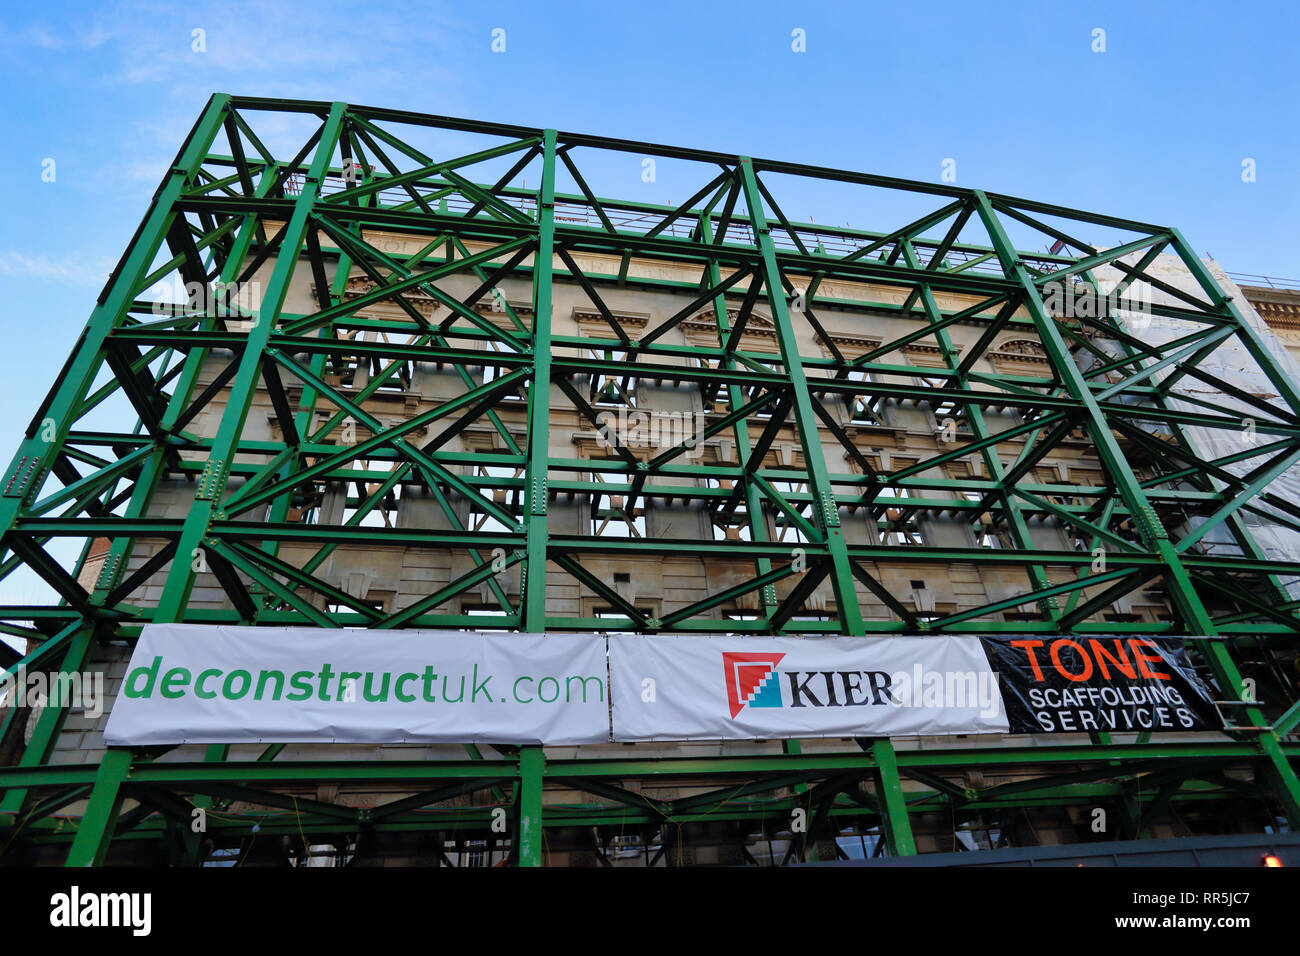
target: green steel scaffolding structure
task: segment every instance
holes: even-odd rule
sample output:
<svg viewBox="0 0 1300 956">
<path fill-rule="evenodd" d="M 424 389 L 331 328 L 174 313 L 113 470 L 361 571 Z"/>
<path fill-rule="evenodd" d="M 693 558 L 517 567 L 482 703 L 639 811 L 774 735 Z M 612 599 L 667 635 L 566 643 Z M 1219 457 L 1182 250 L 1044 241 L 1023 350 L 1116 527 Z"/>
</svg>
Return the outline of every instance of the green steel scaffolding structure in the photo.
<svg viewBox="0 0 1300 956">
<path fill-rule="evenodd" d="M 0 495 L 0 578 L 27 566 L 59 595 L 49 606 L 0 606 L 0 628 L 30 648 L 0 661 L 8 670 L 68 674 L 88 668 L 101 643 L 134 639 L 142 623 L 717 632 L 717 607 L 756 593 L 757 612 L 725 629 L 764 634 L 1130 634 L 1186 636 L 1232 720 L 1224 733 L 1167 743 L 1094 734 L 1090 743 L 904 750 L 873 738 L 844 753 L 805 753 L 796 740 L 767 756 L 550 759 L 540 747 L 467 749 L 464 761 L 279 760 L 279 746 L 248 762 L 212 745 L 200 761 L 161 760 L 162 751 L 108 748 L 96 765 L 51 760 L 68 708 L 57 693 L 37 715 L 11 706 L 4 727 L 0 836 L 9 857 L 62 845 L 70 866 L 102 863 L 113 846 L 155 844 L 175 863 L 198 862 L 204 853 L 190 824 L 196 807 L 213 810 L 206 837 L 228 846 L 259 832 L 330 843 L 379 834 L 490 834 L 494 808 L 508 808 L 514 861 L 540 865 L 547 829 L 582 827 L 668 836 L 703 821 L 743 833 L 783 831 L 795 807 L 809 808 L 809 840 L 850 827 L 877 828 L 891 855 L 916 852 L 909 817 L 939 812 L 957 819 L 1033 806 L 1113 806 L 1136 838 L 1151 815 L 1176 803 L 1250 801 L 1293 828 L 1300 824 L 1295 686 L 1250 698 L 1242 674 L 1297 648 L 1300 602 L 1287 590 L 1300 562 L 1267 556 L 1255 533 L 1261 523 L 1300 532 L 1300 505 L 1267 490 L 1300 456 L 1300 393 L 1178 230 L 968 189 L 712 152 L 350 105 L 214 95 L 196 122 L 17 451 Z M 553 387 L 595 424 L 595 381 L 615 392 L 640 379 L 697 386 L 710 416 L 707 435 L 728 434 L 740 450 L 737 465 L 683 461 L 683 446 L 646 459 L 618 445 L 609 461 L 555 457 L 548 449 Z M 474 569 L 402 608 L 379 610 L 313 573 L 333 548 L 376 543 L 470 555 Z M 752 568 L 747 581 L 652 618 L 584 563 L 589 556 L 670 554 L 685 548 Z M 718 525 L 745 533 L 694 542 L 549 529 L 548 507 L 555 494 L 620 495 L 625 517 L 642 501 L 680 496 L 685 478 Z M 962 424 L 960 443 L 912 466 L 877 468 L 827 409 L 827 397 L 863 403 L 924 402 Z M 1023 593 L 948 615 L 921 614 L 880 582 L 872 567 L 898 562 L 1014 568 L 1026 578 Z M 1155 346 L 1108 314 L 1062 317 L 1046 302 L 1049 282 L 1094 287 L 1102 268 L 1159 291 L 1152 314 L 1188 324 L 1187 334 Z M 803 189 L 868 190 L 930 204 L 928 213 L 887 233 L 791 221 L 776 194 Z M 1008 548 L 853 542 L 840 530 L 843 508 L 863 509 L 886 532 L 922 512 L 990 522 Z M 583 174 L 613 157 L 635 165 L 644 157 L 698 173 L 699 190 L 675 207 L 596 196 Z M 439 362 L 460 373 L 465 393 L 408 423 L 385 425 L 364 401 L 411 362 Z M 817 315 L 853 310 L 908 317 L 917 330 L 849 359 Z M 417 484 L 440 501 L 453 530 L 372 526 L 362 522 L 398 482 Z M 361 459 L 385 463 L 385 478 L 343 524 L 313 524 L 302 502 L 321 481 L 373 482 Z M 1036 484 L 1032 467 L 1067 439 L 1088 441 L 1105 477 L 1099 485 Z M 990 375 L 974 364 L 1008 328 L 1042 343 L 1043 375 Z M 556 334 L 551 321 L 554 283 L 580 286 L 607 327 L 603 339 Z M 678 313 L 633 330 L 601 298 L 615 287 L 678 294 Z M 1268 396 L 1246 393 L 1200 365 L 1229 339 L 1247 350 L 1272 385 Z M 548 617 L 547 583 L 574 578 L 613 609 L 615 617 Z M 1117 599 L 1156 582 L 1168 596 L 1169 620 L 1120 623 L 1098 619 Z M 368 809 L 300 795 L 319 784 L 404 786 L 411 795 Z M 490 322 L 479 307 L 505 279 L 531 280 L 532 302 Z M 439 447 L 480 418 L 492 422 L 503 450 L 473 455 Z M 1213 458 L 1198 453 L 1188 428 L 1259 435 L 1250 448 Z M 664 335 L 701 310 L 711 310 L 716 346 L 673 346 Z M 1046 551 L 1034 545 L 1027 523 L 1047 517 L 1064 523 L 1086 547 Z M 250 440 L 243 432 L 258 391 L 269 396 L 283 441 Z M 178 518 L 150 507 L 161 480 L 189 479 L 193 504 Z M 746 351 L 743 332 L 759 302 L 771 316 L 778 352 Z M 248 322 L 216 292 L 265 275 L 257 314 Z M 840 280 L 896 290 L 902 303 L 844 301 L 822 290 Z M 472 617 L 437 611 L 460 593 L 487 584 L 498 609 Z M 1017 767 L 1040 774 L 1030 781 L 976 789 L 954 773 Z M 139 419 L 130 432 L 86 429 L 88 415 L 126 401 Z M 781 427 L 795 430 L 803 466 L 769 467 L 765 454 Z M 366 391 L 345 393 L 329 373 L 359 355 L 375 372 Z M 920 339 L 938 346 L 943 364 L 919 372 L 890 355 Z M 317 309 L 301 315 L 284 307 L 296 270 L 310 270 Z M 190 607 L 196 577 L 209 567 L 225 593 L 225 608 Z M 1196 281 L 1192 290 L 1167 283 L 1150 269 L 1162 252 L 1178 257 Z M 689 263 L 699 282 L 645 278 L 632 262 Z M 205 293 L 161 310 L 148 290 L 175 279 Z M 984 458 L 983 476 L 937 478 L 925 472 L 972 454 Z M 276 158 L 258 132 L 306 129 L 297 152 Z M 374 237 L 386 232 L 428 239 L 416 256 L 386 254 Z M 798 612 L 822 581 L 832 585 L 834 613 L 819 621 Z M 1182 387 L 1194 381 L 1245 402 L 1250 419 Z M 663 800 L 627 788 L 630 780 L 703 790 Z M 92 585 L 79 582 L 95 540 L 111 546 Z M 948 331 L 961 322 L 984 327 L 975 347 L 957 350 Z M 504 426 L 498 406 L 526 407 L 526 441 Z M 78 565 L 65 568 L 47 549 L 67 538 L 82 544 Z M 455 522 L 450 497 L 466 499 L 491 528 Z M 186 429 L 215 403 L 225 405 L 211 438 Z M 443 815 L 421 812 L 472 792 L 492 797 Z M 410 320 L 396 323 L 361 314 L 376 302 L 399 306 Z M 517 603 L 493 582 L 504 567 L 523 574 Z M 831 470 L 821 449 L 829 436 L 857 470 Z M 1128 237 L 1102 250 L 1076 237 L 1084 228 Z M 542 806 L 546 784 L 595 800 Z M 320 549 L 301 567 L 278 556 L 286 544 Z M 435 322 L 406 298 L 417 292 L 448 310 Z M 824 355 L 800 354 L 801 322 L 826 346 Z M 1052 252 L 1020 252 L 1012 234 L 1053 242 Z M 1020 416 L 1011 432 L 989 427 L 988 409 Z M 428 155 L 471 140 L 482 147 L 450 160 Z M 475 292 L 453 296 L 438 283 L 470 276 Z M 581 268 L 597 254 L 622 263 L 615 273 Z M 764 515 L 800 532 L 792 541 L 771 536 Z M 341 449 L 337 433 L 350 418 L 363 437 Z M 861 594 L 884 604 L 887 617 L 863 615 Z M 437 424 L 438 438 L 417 445 L 410 429 Z M 156 602 L 138 596 L 154 576 L 165 582 Z M 347 276 L 365 276 L 369 291 L 348 295 Z M 1014 439 L 1021 450 L 1010 464 L 996 450 Z M 166 542 L 141 564 L 139 541 Z M 968 308 L 942 309 L 951 296 L 973 297 Z"/>
</svg>

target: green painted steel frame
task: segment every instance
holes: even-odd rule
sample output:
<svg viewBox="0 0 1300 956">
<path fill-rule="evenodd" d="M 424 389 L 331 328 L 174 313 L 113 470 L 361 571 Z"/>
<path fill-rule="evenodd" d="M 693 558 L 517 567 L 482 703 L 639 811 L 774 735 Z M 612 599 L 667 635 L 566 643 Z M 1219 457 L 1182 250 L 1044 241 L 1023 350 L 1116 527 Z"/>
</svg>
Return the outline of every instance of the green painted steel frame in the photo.
<svg viewBox="0 0 1300 956">
<path fill-rule="evenodd" d="M 908 814 L 1118 801 L 1124 808 L 1251 796 L 1300 825 L 1295 701 L 1267 710 L 1244 697 L 1240 658 L 1264 646 L 1295 650 L 1300 608 L 1283 582 L 1300 564 L 1266 559 L 1243 515 L 1300 530 L 1300 508 L 1266 489 L 1300 454 L 1300 393 L 1177 230 L 973 190 L 676 147 L 346 105 L 214 95 L 180 150 L 53 389 L 37 411 L 0 489 L 1 577 L 26 564 L 61 596 L 56 606 L 0 607 L 0 627 L 37 645 L 6 667 L 74 672 L 87 666 L 98 640 L 134 637 L 143 621 L 665 631 L 717 630 L 715 607 L 756 590 L 760 612 L 727 628 L 754 633 L 1115 633 L 1195 636 L 1198 655 L 1244 720 L 1233 734 L 1192 744 L 1112 744 L 896 751 L 889 740 L 861 741 L 860 753 L 806 754 L 791 740 L 780 755 L 693 760 L 551 760 L 536 746 L 425 764 L 277 761 L 278 747 L 251 765 L 211 746 L 203 763 L 155 763 L 150 753 L 111 749 L 96 767 L 50 763 L 68 701 L 50 700 L 14 766 L 0 769 L 0 827 L 6 846 L 69 843 L 69 865 L 100 864 L 114 841 L 173 839 L 196 862 L 188 812 L 233 798 L 296 811 L 287 833 L 335 834 L 363 829 L 485 831 L 490 807 L 448 817 L 423 811 L 467 790 L 488 789 L 514 812 L 518 864 L 543 863 L 543 827 L 680 825 L 706 819 L 767 828 L 810 805 L 817 821 L 877 826 L 891 853 L 916 852 Z M 667 555 L 683 542 L 560 534 L 547 526 L 551 494 L 619 495 L 625 503 L 604 513 L 629 520 L 638 500 L 680 498 L 682 477 L 702 482 L 688 493 L 745 536 L 690 544 L 698 553 L 753 563 L 753 581 L 653 620 L 581 566 L 583 554 Z M 682 447 L 643 461 L 622 447 L 617 461 L 554 457 L 546 445 L 555 388 L 590 418 L 596 410 L 570 383 L 577 374 L 603 378 L 616 391 L 632 377 L 694 383 L 740 452 L 737 465 L 679 462 Z M 336 546 L 377 542 L 467 552 L 475 569 L 404 609 L 379 612 L 312 573 Z M 876 470 L 826 410 L 823 397 L 932 403 L 968 424 L 971 441 L 905 468 Z M 1045 305 L 1046 283 L 1085 281 L 1108 265 L 1173 297 L 1152 313 L 1205 326 L 1160 350 L 1130 335 L 1105 315 L 1065 321 Z M 892 561 L 1020 567 L 1029 587 L 1020 595 L 946 617 L 920 617 L 889 592 L 869 566 Z M 790 222 L 772 192 L 790 177 L 932 197 L 942 207 L 890 233 Z M 608 151 L 702 164 L 712 178 L 677 208 L 595 196 L 576 161 L 583 152 Z M 999 550 L 850 544 L 841 530 L 843 509 L 864 508 L 882 532 L 900 532 L 908 518 L 887 518 L 887 510 L 992 517 L 1011 547 Z M 385 428 L 363 404 L 413 360 L 448 363 L 465 383 L 465 394 L 403 426 Z M 1197 454 L 1186 427 L 1240 429 L 1243 418 L 1175 391 L 1187 375 L 1248 403 L 1265 445 L 1208 462 Z M 916 330 L 849 360 L 816 317 L 823 308 L 896 315 L 918 322 Z M 421 483 L 439 501 L 452 530 L 373 528 L 361 523 L 399 482 Z M 1278 403 L 1242 394 L 1197 365 L 1217 344 L 1235 336 L 1276 386 Z M 1098 487 L 1033 481 L 1032 465 L 1082 428 L 1104 472 Z M 631 336 L 600 293 L 624 286 L 689 296 L 673 318 Z M 296 491 L 324 478 L 363 486 L 343 527 L 290 520 Z M 1002 330 L 1017 330 L 1040 341 L 1050 374 L 989 376 L 973 368 Z M 609 329 L 611 338 L 552 334 L 552 288 L 557 281 L 580 285 Z M 1121 624 L 1090 620 L 1103 606 L 1159 576 L 1170 597 L 1173 621 Z M 324 782 L 433 787 L 372 810 L 352 810 L 292 793 Z M 625 617 L 576 619 L 547 615 L 547 579 L 570 574 Z M 477 455 L 416 446 L 407 434 L 434 423 L 448 437 L 485 416 L 506 450 Z M 62 537 L 79 539 L 108 538 L 112 547 L 90 591 L 44 550 Z M 271 276 L 250 328 L 211 303 L 216 283 L 239 283 L 269 262 Z M 316 127 L 293 158 L 276 159 L 253 129 L 263 112 L 291 113 Z M 494 144 L 457 159 L 434 160 L 392 127 L 494 138 Z M 974 792 L 942 774 L 985 766 L 1043 769 L 1039 781 Z M 118 391 L 140 417 L 130 434 L 76 430 L 78 421 Z M 194 505 L 182 520 L 152 515 L 153 492 L 167 475 L 195 482 Z M 141 295 L 171 275 L 205 288 L 202 306 L 159 311 Z M 906 290 L 904 305 L 840 300 L 818 292 L 828 278 Z M 504 278 L 531 280 L 531 304 L 500 303 L 510 326 L 485 318 L 476 304 Z M 1074 527 L 1087 549 L 1049 552 L 1034 546 L 1028 522 L 1047 517 Z M 490 587 L 501 613 L 478 617 L 435 613 L 442 603 L 482 583 Z M 247 440 L 243 425 L 258 389 L 270 395 L 283 440 Z M 717 327 L 717 348 L 660 342 L 668 330 L 705 311 Z M 608 782 L 625 778 L 722 788 L 658 802 Z M 228 611 L 188 607 L 200 561 L 208 563 L 231 603 Z M 779 356 L 745 350 L 742 337 L 760 299 L 771 314 Z M 1145 271 L 1163 249 L 1181 258 L 1201 294 L 1174 289 Z M 329 370 L 347 358 L 371 362 L 372 382 L 351 397 L 329 382 Z M 320 309 L 299 315 L 283 307 L 296 269 L 311 269 Z M 766 451 L 780 427 L 793 428 L 805 467 L 767 467 Z M 699 284 L 635 276 L 632 260 L 695 264 Z M 1100 329 L 1124 350 L 1086 373 L 1072 354 Z M 485 555 L 500 548 L 521 571 L 521 599 L 513 606 Z M 836 595 L 833 619 L 797 620 L 801 604 L 823 578 Z M 369 238 L 388 229 L 429 238 L 419 255 L 385 254 Z M 542 808 L 548 780 L 613 802 Z M 1103 252 L 1073 238 L 1074 222 L 1136 236 Z M 214 437 L 195 436 L 184 427 L 221 392 L 227 399 Z M 1011 241 L 1008 222 L 1062 243 L 1055 253 L 1021 253 Z M 944 362 L 922 371 L 889 355 L 929 338 Z M 528 437 L 522 447 L 500 417 L 500 402 L 523 395 Z M 933 478 L 931 469 L 978 453 L 987 477 Z M 825 425 L 860 471 L 831 472 L 822 453 Z M 462 170 L 497 159 L 514 163 L 494 184 L 473 182 Z M 317 556 L 301 568 L 277 556 L 285 541 L 319 545 Z M 962 321 L 984 326 L 978 344 L 961 355 L 948 331 Z M 473 275 L 478 292 L 459 300 L 436 284 L 449 275 Z M 618 273 L 583 271 L 576 254 L 617 254 Z M 984 410 L 1015 407 L 1024 425 L 994 433 Z M 496 530 L 464 525 L 448 501 L 465 498 Z M 372 436 L 340 450 L 336 432 L 348 415 Z M 357 313 L 377 301 L 398 305 L 411 321 L 393 322 Z M 1227 533 L 1240 553 L 1212 554 L 1195 545 L 1214 531 Z M 864 618 L 857 583 L 886 605 L 893 619 Z M 129 601 L 154 572 L 166 575 L 154 606 Z M 139 540 L 165 542 L 150 562 L 125 573 Z M 828 354 L 801 355 L 796 322 L 808 325 Z M 415 292 L 450 310 L 436 325 L 410 303 Z M 213 832 L 234 840 L 254 823 L 235 814 Z M 375 491 L 358 458 L 393 465 Z M 508 185 L 532 162 L 541 166 L 536 190 Z M 937 295 L 978 296 L 972 307 L 945 313 Z M 227 352 L 228 367 L 200 389 L 200 371 Z M 1040 620 L 1011 623 L 994 617 L 1029 604 Z M 346 279 L 355 267 L 373 287 L 349 298 Z M 1267 783 L 1251 788 L 1224 772 L 1255 769 Z M 1088 572 L 1100 543 L 1111 545 L 1106 572 Z M 1008 466 L 996 448 L 1015 436 L 1022 450 Z M 1141 478 L 1129 459 L 1136 447 L 1155 462 Z M 407 343 L 354 337 L 358 331 L 411 335 Z M 1131 786 L 1149 773 L 1165 782 L 1155 794 Z M 76 827 L 57 811 L 85 799 Z M 1052 584 L 1049 567 L 1073 569 L 1073 582 Z M 1267 455 L 1244 479 L 1227 468 Z M 1163 443 L 1142 430 L 1154 421 L 1174 436 Z M 295 409 L 282 375 L 303 383 Z M 580 192 L 556 191 L 561 166 Z M 20 731 L 19 710 L 10 709 L 3 735 Z M 493 369 L 494 377 L 477 386 L 468 368 Z M 315 428 L 321 402 L 338 410 Z M 977 224 L 987 241 L 960 241 Z M 774 585 L 797 578 L 782 602 Z"/>
</svg>

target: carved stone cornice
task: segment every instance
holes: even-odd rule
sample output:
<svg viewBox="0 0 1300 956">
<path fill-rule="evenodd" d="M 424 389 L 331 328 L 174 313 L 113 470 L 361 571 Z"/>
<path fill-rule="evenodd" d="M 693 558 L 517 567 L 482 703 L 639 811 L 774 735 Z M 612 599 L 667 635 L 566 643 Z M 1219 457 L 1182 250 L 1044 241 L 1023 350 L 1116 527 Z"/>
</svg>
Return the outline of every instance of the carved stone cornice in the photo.
<svg viewBox="0 0 1300 956">
<path fill-rule="evenodd" d="M 998 345 L 988 353 L 988 357 L 996 366 L 1000 364 L 1024 364 L 1049 365 L 1049 359 L 1041 343 L 1032 339 L 1019 338 L 1006 340 Z"/>
</svg>

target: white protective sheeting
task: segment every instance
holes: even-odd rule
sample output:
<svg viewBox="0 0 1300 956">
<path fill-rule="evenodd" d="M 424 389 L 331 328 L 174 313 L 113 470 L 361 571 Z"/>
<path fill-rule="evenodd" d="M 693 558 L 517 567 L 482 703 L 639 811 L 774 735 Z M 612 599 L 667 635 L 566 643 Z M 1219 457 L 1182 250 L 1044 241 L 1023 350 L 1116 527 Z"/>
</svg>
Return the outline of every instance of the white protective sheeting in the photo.
<svg viewBox="0 0 1300 956">
<path fill-rule="evenodd" d="M 1197 367 L 1242 391 L 1284 409 L 1287 405 L 1239 336 L 1232 335 L 1198 362 Z M 1300 366 L 1239 289 L 1213 260 L 1205 259 L 1206 266 L 1260 340 L 1277 367 L 1292 382 L 1300 383 Z M 1184 426 L 1195 451 L 1207 461 L 1275 442 L 1277 436 L 1259 432 L 1248 423 L 1239 430 Z M 1182 376 L 1175 389 L 1212 404 L 1214 409 L 1173 399 L 1169 406 L 1177 410 L 1235 415 L 1259 425 L 1269 418 L 1248 402 L 1195 377 Z M 1117 315 L 1126 331 L 1157 348 L 1207 327 L 1204 323 L 1150 314 L 1141 308 L 1122 311 Z M 1239 509 L 1238 513 L 1267 560 L 1300 561 L 1300 533 L 1271 521 L 1265 516 Z M 1148 269 L 1149 275 L 1201 299 L 1207 297 L 1179 257 L 1161 254 Z M 1264 490 L 1288 502 L 1300 503 L 1300 462 L 1273 479 Z M 1221 526 L 1204 536 L 1193 549 L 1221 555 L 1239 554 L 1229 529 Z M 1262 455 L 1223 466 L 1231 474 L 1243 477 L 1266 460 Z M 1094 272 L 1103 293 L 1124 277 L 1120 271 L 1106 266 Z M 1147 296 L 1152 304 L 1188 307 L 1184 302 L 1160 290 L 1151 288 Z M 1292 597 L 1300 600 L 1300 577 L 1282 577 Z M 1123 354 L 1113 340 L 1104 346 L 1114 355 Z M 1153 377 L 1160 382 L 1174 372 L 1171 367 Z M 1143 254 L 1139 251 L 1122 260 L 1131 265 Z M 1173 529 L 1179 535 L 1196 529 L 1195 520 L 1188 529 Z M 1221 490 L 1225 483 L 1215 480 L 1214 485 Z"/>
</svg>

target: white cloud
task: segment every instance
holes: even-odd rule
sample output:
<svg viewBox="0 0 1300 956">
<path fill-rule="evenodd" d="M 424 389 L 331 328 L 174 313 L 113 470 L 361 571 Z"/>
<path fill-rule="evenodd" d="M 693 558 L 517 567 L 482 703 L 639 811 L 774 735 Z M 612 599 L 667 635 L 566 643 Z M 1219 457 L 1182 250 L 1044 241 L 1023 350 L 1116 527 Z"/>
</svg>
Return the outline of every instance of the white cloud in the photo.
<svg viewBox="0 0 1300 956">
<path fill-rule="evenodd" d="M 121 26 L 110 21 L 89 23 L 68 18 L 56 24 L 38 21 L 26 25 L 20 28 L 0 32 L 0 36 L 11 45 L 35 47 L 45 50 L 64 50 L 71 49 L 92 50 L 122 35 L 124 31 Z"/>
<path fill-rule="evenodd" d="M 105 258 L 88 259 L 83 256 L 77 257 L 69 256 L 56 261 L 43 254 L 32 255 L 12 250 L 0 250 L 0 275 L 43 281 L 72 286 L 98 287 L 104 284 L 114 265 L 112 260 Z"/>
<path fill-rule="evenodd" d="M 358 8 L 325 0 L 272 4 L 237 2 L 197 5 L 183 10 L 132 2 L 123 4 L 114 12 L 114 22 L 132 22 L 132 29 L 115 38 L 121 57 L 120 73 L 110 79 L 133 84 L 169 81 L 174 87 L 195 83 L 210 90 L 216 84 L 236 85 L 241 92 L 291 74 L 296 85 L 355 83 L 397 63 L 425 75 L 442 71 L 438 64 L 447 61 L 453 38 L 435 9 L 422 8 L 418 29 L 412 29 L 409 11 L 385 11 L 382 7 Z M 204 52 L 192 50 L 192 30 L 203 29 Z M 364 31 L 365 43 L 358 43 L 356 30 Z M 447 70 L 445 80 L 455 76 Z"/>
<path fill-rule="evenodd" d="M 458 72 L 451 63 L 464 48 L 463 25 L 448 4 L 422 3 L 414 26 L 410 9 L 361 6 L 337 0 L 284 0 L 274 4 L 237 0 L 201 2 L 183 7 L 146 0 L 120 0 L 95 10 L 51 20 L 37 17 L 20 24 L 0 24 L 0 47 L 46 51 L 95 51 L 99 83 L 167 86 L 172 94 L 189 99 L 192 93 L 226 89 L 248 95 L 312 98 L 327 89 L 324 99 L 367 100 L 357 89 L 385 94 L 413 83 L 445 89 L 459 85 Z M 193 30 L 203 30 L 203 52 L 193 50 Z"/>
</svg>

